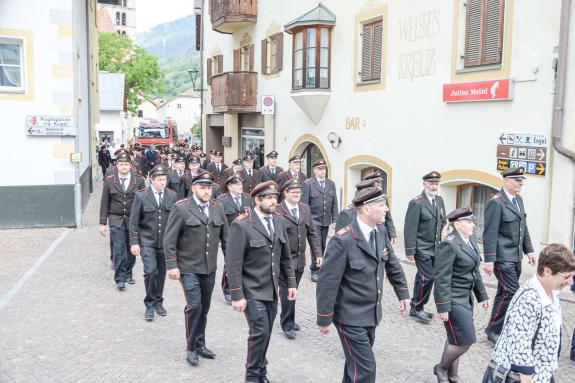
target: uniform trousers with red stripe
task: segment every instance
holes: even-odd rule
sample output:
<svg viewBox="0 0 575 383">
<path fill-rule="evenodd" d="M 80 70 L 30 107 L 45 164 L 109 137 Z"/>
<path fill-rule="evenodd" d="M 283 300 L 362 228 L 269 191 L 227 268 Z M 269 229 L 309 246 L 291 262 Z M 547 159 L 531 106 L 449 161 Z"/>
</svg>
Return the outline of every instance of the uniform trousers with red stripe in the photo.
<svg viewBox="0 0 575 383">
<path fill-rule="evenodd" d="M 416 278 L 415 276 L 413 295 L 411 305 L 416 311 L 421 311 L 428 302 L 432 291 L 434 278 L 434 263 L 435 257 L 423 256 L 415 255 L 415 261 L 417 269 Z"/>
<path fill-rule="evenodd" d="M 274 301 L 265 301 L 253 299 L 247 299 L 245 314 L 249 328 L 248 349 L 246 365 L 246 382 L 258 382 L 267 375 L 267 361 L 266 356 L 277 311 L 277 298 L 274 293 Z"/>
<path fill-rule="evenodd" d="M 228 280 L 227 269 L 226 264 L 224 263 L 222 275 L 221 285 L 222 289 L 224 295 L 229 295 L 230 293 Z"/>
<path fill-rule="evenodd" d="M 493 303 L 491 317 L 488 330 L 498 335 L 501 334 L 505 316 L 507 309 L 512 299 L 519 287 L 519 280 L 521 273 L 521 262 L 494 262 L 494 273 L 498 283 L 497 291 Z"/>
<path fill-rule="evenodd" d="M 185 314 L 186 338 L 188 351 L 195 351 L 201 348 L 206 347 L 205 332 L 207 321 L 207 316 L 210 308 L 211 298 L 215 283 L 215 272 L 208 274 L 181 274 L 181 283 L 183 288 L 186 301 Z"/>
<path fill-rule="evenodd" d="M 345 356 L 345 362 L 342 383 L 374 383 L 376 380 L 376 360 L 372 349 L 375 338 L 375 327 L 361 327 L 345 325 L 334 321 L 334 325 L 338 332 Z"/>
<path fill-rule="evenodd" d="M 280 321 L 283 331 L 289 331 L 294 329 L 295 321 L 295 308 L 296 300 L 288 300 L 288 285 L 283 276 L 280 276 L 278 283 L 281 307 Z M 295 270 L 296 286 L 299 287 L 300 280 L 303 274 L 303 270 Z"/>
</svg>

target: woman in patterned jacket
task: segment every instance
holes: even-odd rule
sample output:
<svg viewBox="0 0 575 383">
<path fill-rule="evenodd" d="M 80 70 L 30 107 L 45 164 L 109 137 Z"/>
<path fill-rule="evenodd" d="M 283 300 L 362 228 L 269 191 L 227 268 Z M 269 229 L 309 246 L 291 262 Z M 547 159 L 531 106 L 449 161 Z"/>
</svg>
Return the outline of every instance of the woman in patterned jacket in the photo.
<svg viewBox="0 0 575 383">
<path fill-rule="evenodd" d="M 522 383 L 554 383 L 553 372 L 557 369 L 562 319 L 558 293 L 568 285 L 572 285 L 575 272 L 575 258 L 568 248 L 559 244 L 550 244 L 543 248 L 539 256 L 537 273 L 522 286 L 518 290 L 511 302 L 507 312 L 502 332 L 495 347 L 490 365 L 485 374 L 483 382 L 493 382 L 493 370 L 511 371 L 510 377 L 517 379 Z"/>
</svg>

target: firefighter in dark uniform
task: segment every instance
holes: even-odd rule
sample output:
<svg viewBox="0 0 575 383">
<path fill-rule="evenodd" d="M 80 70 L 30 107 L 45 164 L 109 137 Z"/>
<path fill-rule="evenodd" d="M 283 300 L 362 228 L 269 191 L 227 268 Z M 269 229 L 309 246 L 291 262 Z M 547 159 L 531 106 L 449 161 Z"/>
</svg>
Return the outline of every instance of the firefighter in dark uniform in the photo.
<svg viewBox="0 0 575 383">
<path fill-rule="evenodd" d="M 489 275 L 494 274 L 498 281 L 498 288 L 494 299 L 490 322 L 486 329 L 486 333 L 489 340 L 495 343 L 501 333 L 508 305 L 519 287 L 519 279 L 521 274 L 522 258 L 525 253 L 531 265 L 536 265 L 536 259 L 527 225 L 525 208 L 520 193 L 525 179 L 523 166 L 502 172 L 504 187 L 487 202 L 484 214 L 484 222 L 483 241 L 485 261 L 484 270 Z"/>
<path fill-rule="evenodd" d="M 482 302 L 485 310 L 489 309 L 489 299 L 483 283 L 480 271 L 480 252 L 473 236 L 474 227 L 472 210 L 468 208 L 458 208 L 446 215 L 453 228 L 453 232 L 442 241 L 437 248 L 434 270 L 435 282 L 434 297 L 438 315 L 443 322 L 447 335 L 447 342 L 440 363 L 434 367 L 434 373 L 440 382 L 452 382 L 459 383 L 463 382 L 458 375 L 458 369 L 460 357 L 469 350 L 470 346 L 476 342 L 476 331 L 473 319 L 473 292 L 478 302 Z"/>
<path fill-rule="evenodd" d="M 276 213 L 282 217 L 286 228 L 296 280 L 296 284 L 299 288 L 299 283 L 304 272 L 306 263 L 305 255 L 306 249 L 306 238 L 310 246 L 310 252 L 315 255 L 318 263 L 321 267 L 322 258 L 321 247 L 319 235 L 314 225 L 310 209 L 308 206 L 300 202 L 301 196 L 302 186 L 298 178 L 293 178 L 288 180 L 282 185 L 281 190 L 284 196 L 282 203 L 277 208 Z M 300 327 L 295 321 L 295 301 L 291 301 L 287 299 L 287 282 L 280 275 L 279 284 L 279 290 L 281 309 L 280 322 L 285 336 L 289 339 L 294 339 L 296 336 L 296 331 L 300 331 Z"/>
<path fill-rule="evenodd" d="M 216 150 L 215 149 L 211 149 L 210 151 L 209 149 L 209 155 L 206 156 L 204 153 L 204 156 L 202 166 L 203 169 L 207 170 L 208 165 L 212 162 L 213 162 L 213 158 L 216 152 Z"/>
<path fill-rule="evenodd" d="M 322 255 L 325 251 L 329 226 L 336 222 L 338 212 L 336 184 L 331 180 L 326 178 L 327 164 L 323 159 L 317 161 L 312 165 L 314 176 L 303 183 L 302 202 L 306 204 L 310 207 L 314 223 L 320 235 L 322 250 Z M 311 269 L 311 281 L 317 282 L 319 267 L 316 261 L 316 256 L 312 254 L 310 269 Z"/>
<path fill-rule="evenodd" d="M 229 225 L 241 214 L 243 214 L 252 207 L 252 200 L 250 195 L 243 193 L 242 180 L 238 174 L 231 175 L 225 182 L 224 187 L 228 192 L 219 195 L 217 199 L 223 207 L 226 218 Z M 224 298 L 227 303 L 231 305 L 231 295 L 229 289 L 226 264 L 224 263 L 221 286 L 224 294 Z"/>
<path fill-rule="evenodd" d="M 260 173 L 260 182 L 266 182 L 271 180 L 276 181 L 279 174 L 283 172 L 283 168 L 277 166 L 277 162 L 278 152 L 274 150 L 266 155 L 267 160 L 267 164 L 259 169 Z"/>
<path fill-rule="evenodd" d="M 356 216 L 356 211 L 352 203 L 348 208 L 344 209 L 339 213 L 337 218 L 335 227 L 335 231 L 337 231 L 344 227 L 349 225 L 353 220 Z M 393 246 L 397 243 L 396 230 L 389 210 L 386 214 L 385 225 L 386 231 Z M 370 187 L 376 186 L 381 187 L 381 178 L 366 178 L 362 181 L 361 181 L 355 185 L 356 193 L 365 188 Z"/>
<path fill-rule="evenodd" d="M 387 209 L 386 197 L 381 188 L 373 187 L 361 190 L 352 201 L 358 212 L 352 224 L 338 231 L 328 244 L 317 285 L 317 323 L 322 334 L 329 333 L 332 322 L 338 333 L 346 359 L 342 382 L 376 382 L 376 362 L 372 348 L 375 340 L 375 330 L 382 317 L 381 303 L 384 275 L 386 275 L 400 301 L 400 311 L 406 313 L 409 306 L 409 293 L 404 273 L 399 260 L 395 255 L 384 228 L 383 223 Z"/>
<path fill-rule="evenodd" d="M 254 168 L 254 157 L 249 153 L 243 160 L 244 168 L 240 172 L 240 176 L 243 181 L 243 192 L 250 194 L 253 189 L 257 184 L 261 182 L 260 179 L 260 171 L 255 169 Z"/>
<path fill-rule="evenodd" d="M 214 177 L 214 182 L 222 185 L 225 180 L 225 176 L 224 175 L 227 168 L 228 170 L 228 166 L 222 162 L 222 152 L 216 151 L 213 157 L 213 161 L 207 166 L 206 170 L 210 172 Z"/>
<path fill-rule="evenodd" d="M 218 244 L 221 244 L 222 250 L 225 254 L 228 225 L 222 206 L 216 201 L 211 199 L 213 180 L 213 175 L 207 172 L 203 172 L 195 177 L 192 182 L 192 195 L 186 199 L 178 201 L 172 210 L 168 220 L 164 240 L 164 250 L 169 279 L 179 280 L 183 288 L 186 301 L 185 314 L 187 349 L 187 362 L 194 366 L 198 364 L 198 356 L 209 359 L 215 359 L 215 354 L 206 347 L 205 333 L 212 292 L 215 284 L 215 277 L 217 264 Z"/>
<path fill-rule="evenodd" d="M 224 171 L 222 175 L 222 180 L 225 184 L 225 180 L 231 176 L 235 174 L 238 174 L 243 168 L 243 160 L 241 159 L 237 159 L 232 162 L 232 166 Z"/>
<path fill-rule="evenodd" d="M 298 179 L 299 183 L 302 184 L 308 178 L 300 171 L 301 167 L 301 157 L 298 155 L 293 155 L 289 160 L 289 169 L 279 174 L 276 181 L 280 186 L 285 184 L 288 181 L 294 178 Z"/>
<path fill-rule="evenodd" d="M 131 284 L 135 283 L 132 272 L 133 267 L 135 263 L 135 258 L 129 253 L 129 219 L 135 194 L 139 190 L 145 188 L 145 183 L 144 178 L 130 171 L 131 164 L 129 156 L 125 153 L 121 153 L 116 159 L 115 173 L 107 177 L 104 182 L 100 207 L 100 220 L 99 231 L 102 236 L 106 236 L 106 224 L 110 225 L 110 234 L 112 242 L 113 259 L 115 272 L 114 280 L 118 289 L 123 290 L 126 283 Z"/>
<path fill-rule="evenodd" d="M 248 350 L 245 382 L 267 382 L 267 362 L 266 355 L 277 310 L 278 294 L 278 283 L 280 276 L 287 281 L 288 293 L 288 300 L 295 300 L 297 293 L 295 276 L 292 264 L 286 228 L 281 217 L 276 214 L 278 188 L 275 182 L 269 181 L 256 185 L 251 194 L 254 199 L 255 207 L 249 210 L 248 215 L 241 215 L 231 224 L 228 242 L 234 245 L 229 247 L 226 254 L 233 310 L 245 313 L 249 328 Z"/>
<path fill-rule="evenodd" d="M 422 177 L 424 189 L 421 194 L 412 199 L 409 203 L 405 219 L 404 232 L 405 254 L 409 261 L 414 261 L 418 270 L 415 279 L 410 314 L 422 323 L 430 323 L 434 314 L 424 312 L 424 305 L 428 302 L 433 286 L 433 267 L 436 249 L 441 240 L 441 233 L 443 228 L 447 223 L 443 199 L 437 195 L 441 176 L 440 172 L 432 171 Z"/>
<path fill-rule="evenodd" d="M 206 170 L 201 168 L 201 159 L 196 156 L 189 157 L 187 166 L 188 168 L 187 174 L 185 182 L 186 186 L 186 197 L 190 195 L 192 179 L 196 176 L 201 172 Z"/>
<path fill-rule="evenodd" d="M 187 189 L 186 180 L 189 174 L 185 169 L 185 157 L 177 155 L 174 159 L 173 169 L 170 169 L 168 177 L 168 187 L 177 192 L 178 200 L 186 198 L 187 194 Z"/>
<path fill-rule="evenodd" d="M 143 265 L 145 289 L 146 293 L 144 303 L 146 308 L 145 319 L 151 321 L 154 317 L 154 311 L 161 316 L 166 316 L 166 311 L 163 305 L 163 293 L 166 274 L 166 265 L 163 248 L 163 238 L 169 214 L 178 199 L 177 193 L 170 189 L 166 188 L 168 173 L 168 169 L 162 165 L 158 165 L 150 171 L 150 186 L 137 192 L 134 199 L 130 216 L 130 242 L 132 255 L 141 257 Z"/>
</svg>

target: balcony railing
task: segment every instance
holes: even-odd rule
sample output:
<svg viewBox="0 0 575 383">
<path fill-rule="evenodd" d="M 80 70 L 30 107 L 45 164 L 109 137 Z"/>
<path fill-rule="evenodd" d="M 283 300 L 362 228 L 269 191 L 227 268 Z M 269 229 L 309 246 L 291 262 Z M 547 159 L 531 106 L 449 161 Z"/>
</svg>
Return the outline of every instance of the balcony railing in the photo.
<svg viewBox="0 0 575 383">
<path fill-rule="evenodd" d="M 244 27 L 248 24 L 257 22 L 258 6 L 258 0 L 210 0 L 210 7 L 211 21 L 213 30 L 223 33 L 232 33 L 237 30 Z"/>
<path fill-rule="evenodd" d="M 225 72 L 212 77 L 211 91 L 213 96 L 211 96 L 213 111 L 219 113 L 235 113 L 256 112 L 257 104 L 257 72 Z"/>
</svg>

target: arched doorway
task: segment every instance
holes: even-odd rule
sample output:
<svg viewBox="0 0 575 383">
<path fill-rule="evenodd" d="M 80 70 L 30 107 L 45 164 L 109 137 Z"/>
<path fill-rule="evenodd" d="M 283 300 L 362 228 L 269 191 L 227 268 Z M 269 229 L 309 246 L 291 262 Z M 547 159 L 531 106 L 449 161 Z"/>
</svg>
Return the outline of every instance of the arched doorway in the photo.
<svg viewBox="0 0 575 383">
<path fill-rule="evenodd" d="M 325 159 L 320 149 L 313 143 L 308 143 L 301 154 L 302 161 L 301 166 L 301 172 L 305 174 L 309 178 L 313 177 L 312 167 L 313 163 L 319 160 L 325 160 Z M 325 175 L 329 177 L 329 167 Z"/>
<path fill-rule="evenodd" d="M 388 197 L 388 203 L 391 208 L 392 202 L 392 168 L 388 163 L 377 157 L 365 155 L 361 155 L 347 159 L 344 164 L 344 176 L 343 203 L 347 204 L 351 202 L 355 194 L 355 184 L 363 179 L 364 176 L 375 171 L 379 171 L 382 175 L 383 180 L 381 186 L 384 192 Z"/>
<path fill-rule="evenodd" d="M 292 146 L 290 152 L 290 157 L 296 154 L 302 156 L 301 170 L 308 178 L 313 176 L 312 165 L 316 160 L 323 159 L 327 164 L 327 175 L 333 174 L 334 170 L 332 168 L 330 160 L 327 156 L 327 152 L 317 137 L 310 134 L 304 134 L 297 139 Z"/>
</svg>

